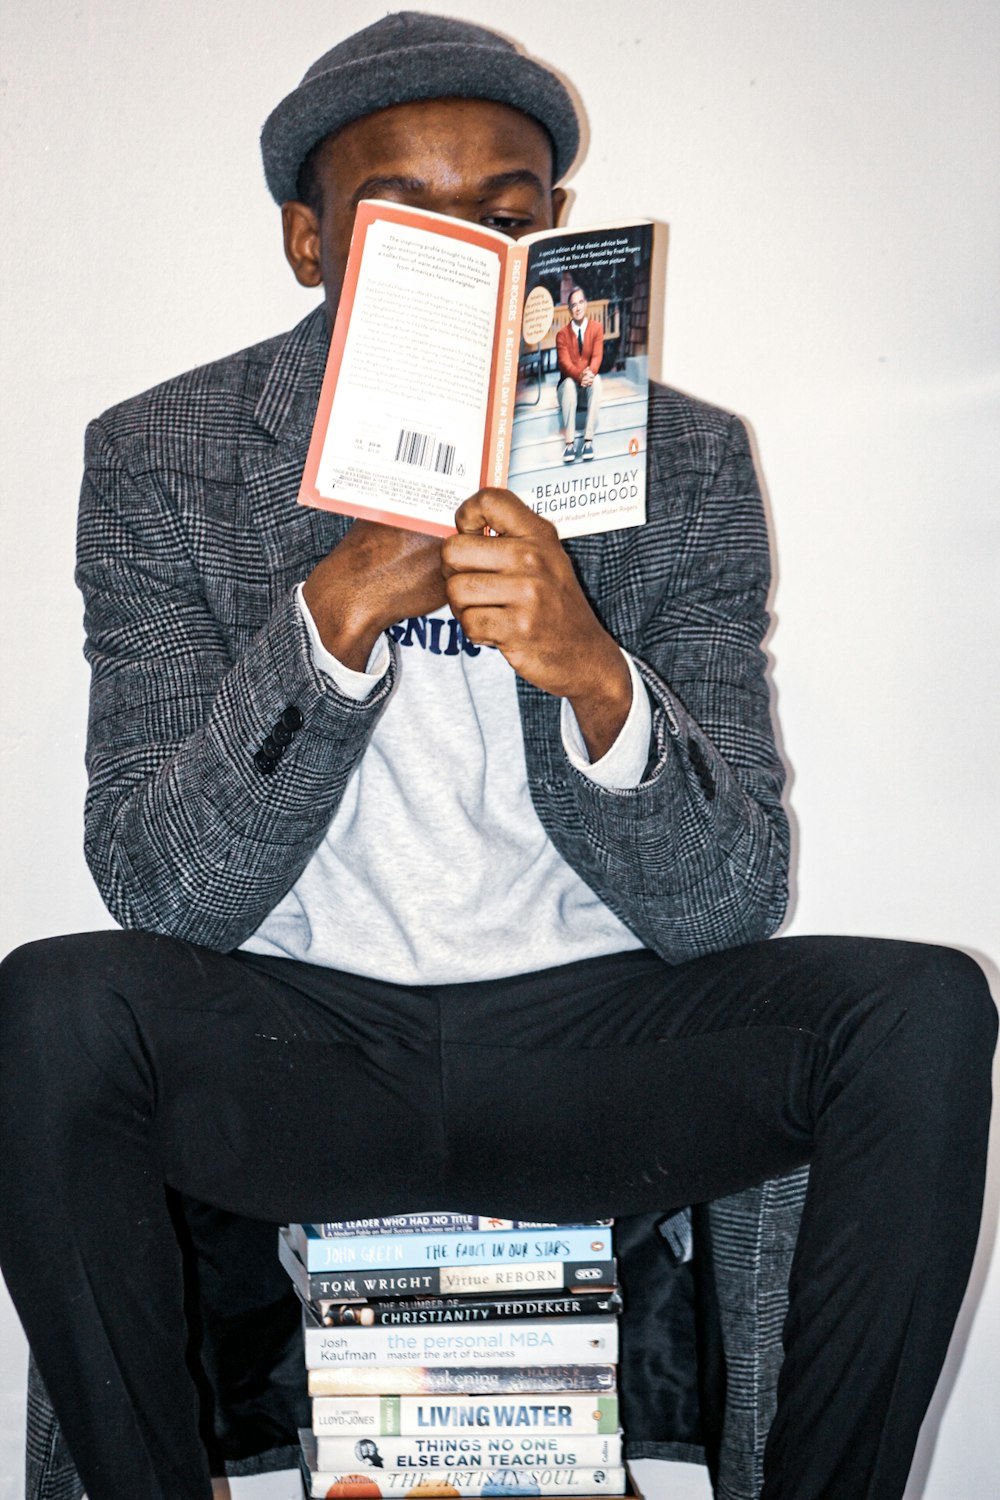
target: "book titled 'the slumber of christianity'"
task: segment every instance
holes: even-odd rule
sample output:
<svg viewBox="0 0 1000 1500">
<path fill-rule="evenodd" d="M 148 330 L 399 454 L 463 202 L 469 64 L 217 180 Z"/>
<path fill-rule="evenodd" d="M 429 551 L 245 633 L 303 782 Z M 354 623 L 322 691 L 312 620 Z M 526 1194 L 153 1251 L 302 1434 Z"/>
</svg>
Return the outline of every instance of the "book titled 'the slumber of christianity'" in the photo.
<svg viewBox="0 0 1000 1500">
<path fill-rule="evenodd" d="M 580 230 L 551 229 L 515 241 L 487 227 L 386 201 L 369 200 L 359 206 L 299 499 L 303 504 L 441 536 L 454 532 L 454 513 L 465 498 L 483 487 L 508 488 L 567 537 L 638 525 L 645 520 L 647 406 L 653 226 L 647 221 Z"/>
</svg>

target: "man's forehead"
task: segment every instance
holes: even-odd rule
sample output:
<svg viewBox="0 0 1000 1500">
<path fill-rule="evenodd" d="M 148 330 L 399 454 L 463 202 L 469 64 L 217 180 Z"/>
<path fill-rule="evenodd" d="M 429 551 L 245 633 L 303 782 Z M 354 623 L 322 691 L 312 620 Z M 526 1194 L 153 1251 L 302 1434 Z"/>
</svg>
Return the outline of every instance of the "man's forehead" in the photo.
<svg viewBox="0 0 1000 1500">
<path fill-rule="evenodd" d="M 400 104 L 355 121 L 326 139 L 320 149 L 320 165 L 350 191 L 359 189 L 415 191 L 451 176 L 486 194 L 522 187 L 548 193 L 552 182 L 552 144 L 546 132 L 531 118 L 508 106 L 480 100 L 442 99 Z"/>
<path fill-rule="evenodd" d="M 418 195 L 435 185 L 433 175 L 418 176 L 395 173 L 376 173 L 365 178 L 353 189 L 354 208 L 363 199 L 387 194 Z M 488 175 L 480 178 L 467 178 L 462 182 L 466 190 L 483 200 L 511 189 L 524 188 L 541 196 L 551 190 L 538 174 L 527 169 Z"/>
</svg>

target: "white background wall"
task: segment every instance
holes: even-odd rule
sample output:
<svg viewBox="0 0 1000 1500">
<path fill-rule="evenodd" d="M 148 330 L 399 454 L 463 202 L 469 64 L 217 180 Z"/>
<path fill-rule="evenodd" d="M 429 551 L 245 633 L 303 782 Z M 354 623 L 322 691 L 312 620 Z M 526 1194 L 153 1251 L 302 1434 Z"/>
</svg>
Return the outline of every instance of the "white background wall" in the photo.
<svg viewBox="0 0 1000 1500">
<path fill-rule="evenodd" d="M 997 979 L 998 485 L 997 125 L 1000 10 L 989 0 L 633 0 L 628 4 L 466 0 L 455 12 L 504 26 L 573 79 L 589 109 L 591 148 L 572 182 L 577 223 L 644 213 L 670 224 L 663 378 L 750 417 L 769 499 L 778 570 L 772 656 L 798 841 L 797 895 L 788 930 L 860 932 L 950 942 L 975 953 Z M 102 407 L 180 370 L 291 325 L 310 305 L 281 260 L 278 217 L 265 192 L 254 142 L 267 111 L 332 41 L 383 13 L 365 0 L 178 0 L 161 8 L 112 0 L 8 0 L 3 23 L 3 300 L 2 873 L 2 950 L 31 937 L 108 924 L 80 856 L 86 678 L 80 652 L 80 607 L 70 574 L 83 425 Z M 1000 1271 L 989 1272 L 999 1201 L 995 1169 L 972 1289 L 908 1494 L 910 1500 L 992 1500 L 1000 1471 L 995 1400 L 1000 1361 Z M 6 1303 L 0 1311 L 0 1497 L 18 1494 L 23 1343 Z"/>
</svg>

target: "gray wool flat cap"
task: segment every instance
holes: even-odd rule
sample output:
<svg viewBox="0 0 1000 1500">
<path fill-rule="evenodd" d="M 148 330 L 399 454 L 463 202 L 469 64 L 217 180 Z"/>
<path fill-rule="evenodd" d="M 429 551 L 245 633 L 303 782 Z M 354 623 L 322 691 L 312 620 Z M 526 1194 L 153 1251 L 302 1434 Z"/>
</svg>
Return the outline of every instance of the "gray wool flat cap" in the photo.
<svg viewBox="0 0 1000 1500">
<path fill-rule="evenodd" d="M 524 55 L 510 42 L 484 27 L 449 18 L 417 12 L 394 13 L 345 39 L 310 66 L 298 87 L 270 113 L 260 137 L 267 186 L 278 204 L 297 197 L 298 174 L 305 158 L 316 143 L 353 121 L 394 104 L 440 97 L 478 98 L 508 104 L 540 122 L 553 141 L 555 181 L 570 168 L 579 147 L 580 131 L 576 110 L 568 90 L 553 72 Z"/>
</svg>

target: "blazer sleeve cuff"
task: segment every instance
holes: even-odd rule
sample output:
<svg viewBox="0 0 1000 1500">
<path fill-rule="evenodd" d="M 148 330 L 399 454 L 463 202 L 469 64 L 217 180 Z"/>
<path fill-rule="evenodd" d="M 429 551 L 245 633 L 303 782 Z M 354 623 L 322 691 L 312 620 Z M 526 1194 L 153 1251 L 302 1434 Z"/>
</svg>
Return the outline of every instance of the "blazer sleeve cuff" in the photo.
<svg viewBox="0 0 1000 1500">
<path fill-rule="evenodd" d="M 227 743 L 216 762 L 220 775 L 227 779 L 234 757 L 249 782 L 285 783 L 293 766 L 296 783 L 313 797 L 332 780 L 339 780 L 364 748 L 379 712 L 395 681 L 395 659 L 385 642 L 389 657 L 386 670 L 364 699 L 359 700 L 315 665 L 309 633 L 293 589 L 289 590 L 248 652 L 223 683 L 210 723 Z"/>
<path fill-rule="evenodd" d="M 634 662 L 627 652 L 622 651 L 632 681 L 632 699 L 628 715 L 616 739 L 603 756 L 591 762 L 575 715 L 568 700 L 563 699 L 561 706 L 561 730 L 563 747 L 568 759 L 575 769 L 601 787 L 619 789 L 635 788 L 640 784 L 649 759 L 652 718 L 651 706 L 645 687 Z"/>
<path fill-rule="evenodd" d="M 302 582 L 295 588 L 295 598 L 308 633 L 313 661 L 318 670 L 331 679 L 343 694 L 359 702 L 367 698 L 384 676 L 388 669 L 391 657 L 388 641 L 384 634 L 380 634 L 374 644 L 364 671 L 349 668 L 324 646 L 318 627 L 304 598 L 303 587 Z"/>
</svg>

